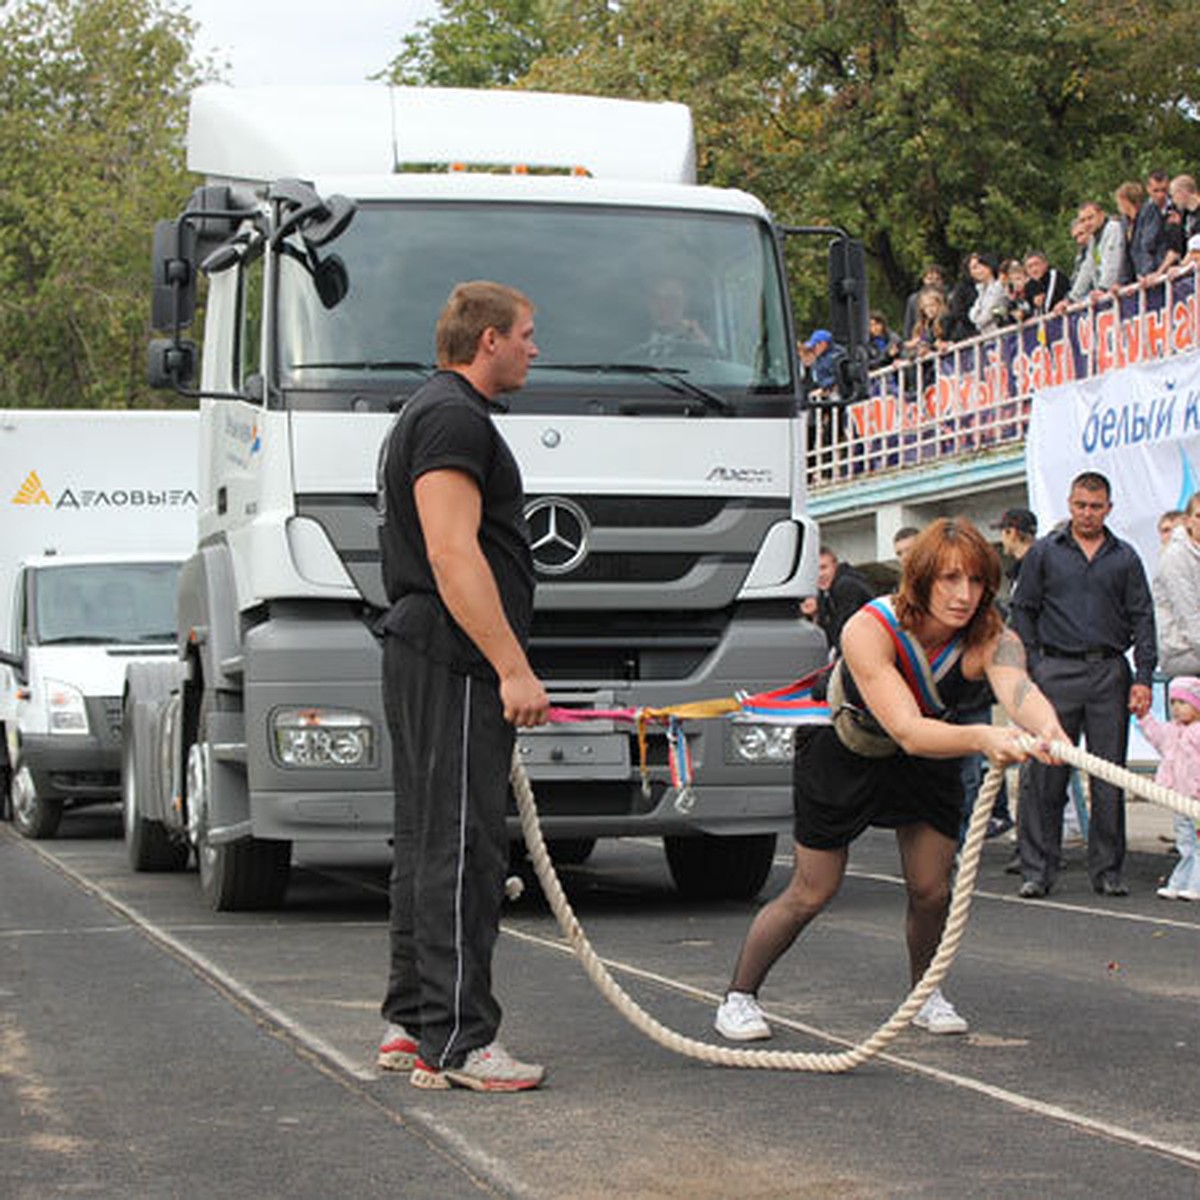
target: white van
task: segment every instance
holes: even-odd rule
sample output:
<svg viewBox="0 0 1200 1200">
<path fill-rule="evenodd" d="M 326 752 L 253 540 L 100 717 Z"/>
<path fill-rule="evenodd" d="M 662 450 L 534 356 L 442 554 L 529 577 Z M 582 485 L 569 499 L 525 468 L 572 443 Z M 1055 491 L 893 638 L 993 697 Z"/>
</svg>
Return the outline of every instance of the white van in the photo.
<svg viewBox="0 0 1200 1200">
<path fill-rule="evenodd" d="M 195 545 L 197 501 L 197 417 L 194 411 L 0 410 L 0 800 L 0 812 L 10 807 L 18 830 L 29 837 L 53 836 L 65 806 L 119 798 L 120 708 L 127 664 L 170 653 L 176 625 L 176 587 L 181 562 Z"/>
<path fill-rule="evenodd" d="M 96 556 L 40 556 L 21 563 L 14 582 L 12 651 L 0 652 L 0 660 L 12 671 L 11 719 L 6 722 L 6 746 L 10 771 L 11 816 L 17 829 L 28 838 L 47 838 L 56 833 L 64 807 L 120 799 L 121 712 L 125 672 L 130 663 L 174 656 L 176 594 L 181 556 Z"/>
</svg>

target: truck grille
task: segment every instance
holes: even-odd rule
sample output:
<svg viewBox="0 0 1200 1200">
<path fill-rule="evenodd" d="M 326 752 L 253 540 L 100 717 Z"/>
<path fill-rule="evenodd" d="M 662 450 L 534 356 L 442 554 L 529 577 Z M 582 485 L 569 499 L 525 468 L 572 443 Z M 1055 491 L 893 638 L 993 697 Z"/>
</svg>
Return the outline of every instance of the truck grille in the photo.
<svg viewBox="0 0 1200 1200">
<path fill-rule="evenodd" d="M 589 553 L 579 567 L 567 575 L 538 576 L 538 611 L 592 611 L 609 615 L 625 611 L 644 613 L 665 611 L 721 613 L 732 605 L 769 527 L 788 516 L 787 501 L 686 497 L 571 496 L 590 522 Z M 326 496 L 297 496 L 297 514 L 316 521 L 325 531 L 367 602 L 381 608 L 388 606 L 382 584 L 374 495 Z M 689 614 L 682 624 L 690 629 L 695 617 Z"/>
</svg>

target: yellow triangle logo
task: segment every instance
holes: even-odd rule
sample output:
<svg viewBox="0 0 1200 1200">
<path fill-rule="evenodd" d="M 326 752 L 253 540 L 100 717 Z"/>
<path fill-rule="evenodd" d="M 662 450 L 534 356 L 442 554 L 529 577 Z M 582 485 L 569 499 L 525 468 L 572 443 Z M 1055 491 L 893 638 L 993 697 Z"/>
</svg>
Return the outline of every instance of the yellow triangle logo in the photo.
<svg viewBox="0 0 1200 1200">
<path fill-rule="evenodd" d="M 13 504 L 26 505 L 51 504 L 51 500 L 42 483 L 36 471 L 31 471 L 25 479 L 12 501 Z"/>
</svg>

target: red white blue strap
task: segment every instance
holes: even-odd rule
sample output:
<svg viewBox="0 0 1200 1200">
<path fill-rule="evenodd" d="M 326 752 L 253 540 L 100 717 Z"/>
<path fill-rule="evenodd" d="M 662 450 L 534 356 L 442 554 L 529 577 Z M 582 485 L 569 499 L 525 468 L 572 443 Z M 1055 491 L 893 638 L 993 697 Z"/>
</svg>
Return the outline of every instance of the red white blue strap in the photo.
<svg viewBox="0 0 1200 1200">
<path fill-rule="evenodd" d="M 889 632 L 896 650 L 897 664 L 924 716 L 939 716 L 945 713 L 946 707 L 938 693 L 937 682 L 944 678 L 962 655 L 964 648 L 962 635 L 956 635 L 937 650 L 930 661 L 917 640 L 902 628 L 896 615 L 891 597 L 880 597 L 867 603 L 863 608 Z"/>
</svg>

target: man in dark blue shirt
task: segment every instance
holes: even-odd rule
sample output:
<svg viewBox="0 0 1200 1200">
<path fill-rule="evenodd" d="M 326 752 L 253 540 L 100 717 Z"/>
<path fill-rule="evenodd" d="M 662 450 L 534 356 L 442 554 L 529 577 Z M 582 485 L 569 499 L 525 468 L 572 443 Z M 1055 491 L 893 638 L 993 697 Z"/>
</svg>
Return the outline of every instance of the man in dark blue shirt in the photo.
<svg viewBox="0 0 1200 1200">
<path fill-rule="evenodd" d="M 1104 522 L 1112 509 L 1110 484 L 1103 475 L 1087 471 L 1073 480 L 1069 496 L 1070 522 L 1034 544 L 1024 559 L 1011 619 L 1026 648 L 1032 677 L 1054 705 L 1064 730 L 1075 742 L 1084 731 L 1090 752 L 1123 766 L 1127 750 L 1129 711 L 1142 716 L 1150 707 L 1152 678 L 1157 659 L 1153 602 L 1143 565 L 1134 547 L 1110 533 Z M 1029 788 L 1018 813 L 1018 848 L 1024 880 L 1019 894 L 1027 899 L 1045 896 L 1053 885 L 1060 862 L 1062 821 L 1069 767 L 1033 764 Z M 1125 848 L 1124 794 L 1112 784 L 1092 779 L 1087 868 L 1096 893 L 1115 897 L 1128 894 L 1121 877 Z M 1136 671 L 1131 675 L 1125 652 L 1133 645 Z"/>
</svg>

